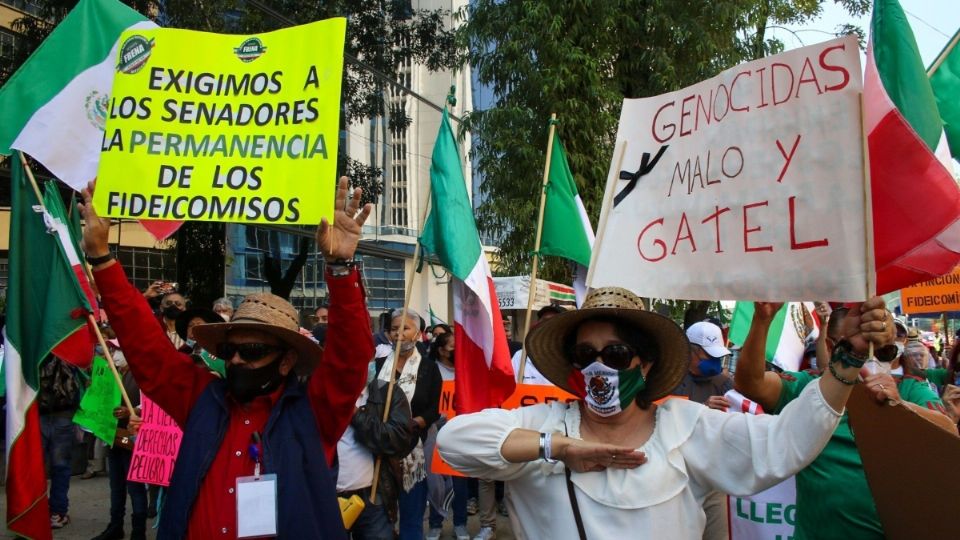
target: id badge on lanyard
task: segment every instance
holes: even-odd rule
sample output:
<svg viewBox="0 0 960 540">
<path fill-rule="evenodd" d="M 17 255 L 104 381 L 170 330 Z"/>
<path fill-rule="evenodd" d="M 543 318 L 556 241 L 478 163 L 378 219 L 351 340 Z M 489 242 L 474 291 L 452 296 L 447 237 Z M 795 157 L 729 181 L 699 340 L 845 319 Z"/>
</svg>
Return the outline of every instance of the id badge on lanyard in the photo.
<svg viewBox="0 0 960 540">
<path fill-rule="evenodd" d="M 277 474 L 261 474 L 262 454 L 262 444 L 259 434 L 255 432 L 252 436 L 252 442 L 249 449 L 249 453 L 255 464 L 253 476 L 238 477 L 236 481 L 237 513 L 237 538 L 258 538 L 273 537 L 277 535 Z"/>
</svg>

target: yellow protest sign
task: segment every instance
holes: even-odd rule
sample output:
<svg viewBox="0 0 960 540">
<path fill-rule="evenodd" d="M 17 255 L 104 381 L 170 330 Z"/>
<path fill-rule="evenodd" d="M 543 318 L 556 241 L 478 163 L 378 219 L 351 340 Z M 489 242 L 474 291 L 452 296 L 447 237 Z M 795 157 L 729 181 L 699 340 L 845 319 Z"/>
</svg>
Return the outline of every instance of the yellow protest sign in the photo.
<svg viewBox="0 0 960 540">
<path fill-rule="evenodd" d="M 101 215 L 127 218 L 293 224 L 318 224 L 323 216 L 332 219 L 338 144 L 340 99 L 346 19 L 337 18 L 252 36 L 225 35 L 166 28 L 126 31 L 119 41 L 115 76 L 103 143 L 94 203 Z"/>
</svg>

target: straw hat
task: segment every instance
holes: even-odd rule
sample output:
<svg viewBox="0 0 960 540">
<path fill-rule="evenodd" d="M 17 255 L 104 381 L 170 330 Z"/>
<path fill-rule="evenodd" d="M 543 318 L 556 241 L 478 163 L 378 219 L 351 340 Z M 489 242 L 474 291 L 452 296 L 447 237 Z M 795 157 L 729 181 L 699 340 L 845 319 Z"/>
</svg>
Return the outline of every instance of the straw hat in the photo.
<svg viewBox="0 0 960 540">
<path fill-rule="evenodd" d="M 215 353 L 219 344 L 225 342 L 229 332 L 237 330 L 253 330 L 267 333 L 275 337 L 284 344 L 297 352 L 298 358 L 295 370 L 300 375 L 309 374 L 318 363 L 322 354 L 322 349 L 316 342 L 299 333 L 299 318 L 297 310 L 287 301 L 280 297 L 269 293 L 257 293 L 245 297 L 229 322 L 198 325 L 192 330 L 196 341 L 204 349 Z"/>
<path fill-rule="evenodd" d="M 582 395 L 582 389 L 574 389 L 569 380 L 574 368 L 564 347 L 567 337 L 586 321 L 602 317 L 619 319 L 631 327 L 647 335 L 657 343 L 660 355 L 646 378 L 646 389 L 640 394 L 646 399 L 652 401 L 668 395 L 681 381 L 688 369 L 689 359 L 689 343 L 682 329 L 669 318 L 646 310 L 641 299 L 628 290 L 616 286 L 592 290 L 579 310 L 570 311 L 554 316 L 533 329 L 525 340 L 527 352 L 536 368 L 553 384 L 575 395 Z"/>
</svg>

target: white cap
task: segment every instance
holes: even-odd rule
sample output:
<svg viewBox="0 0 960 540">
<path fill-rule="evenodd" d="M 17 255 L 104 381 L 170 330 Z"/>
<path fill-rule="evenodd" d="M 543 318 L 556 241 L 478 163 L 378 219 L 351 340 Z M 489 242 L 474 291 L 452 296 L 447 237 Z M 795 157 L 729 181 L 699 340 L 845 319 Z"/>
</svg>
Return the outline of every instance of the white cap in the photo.
<svg viewBox="0 0 960 540">
<path fill-rule="evenodd" d="M 724 341 L 721 330 L 718 326 L 709 322 L 703 321 L 694 324 L 687 329 L 686 334 L 691 344 L 698 345 L 704 349 L 707 354 L 714 358 L 718 358 L 732 354 L 724 345 Z"/>
</svg>

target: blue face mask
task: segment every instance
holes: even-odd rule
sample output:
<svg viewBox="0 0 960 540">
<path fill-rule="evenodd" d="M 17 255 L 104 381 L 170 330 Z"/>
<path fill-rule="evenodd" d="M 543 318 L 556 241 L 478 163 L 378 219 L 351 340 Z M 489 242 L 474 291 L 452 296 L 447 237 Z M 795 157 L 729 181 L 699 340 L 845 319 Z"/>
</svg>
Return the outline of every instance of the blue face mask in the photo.
<svg viewBox="0 0 960 540">
<path fill-rule="evenodd" d="M 699 361 L 698 368 L 702 376 L 711 377 L 720 374 L 722 370 L 722 363 L 720 358 L 708 358 Z"/>
</svg>

